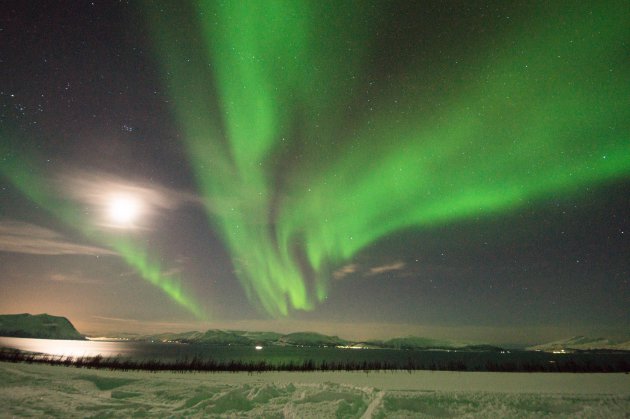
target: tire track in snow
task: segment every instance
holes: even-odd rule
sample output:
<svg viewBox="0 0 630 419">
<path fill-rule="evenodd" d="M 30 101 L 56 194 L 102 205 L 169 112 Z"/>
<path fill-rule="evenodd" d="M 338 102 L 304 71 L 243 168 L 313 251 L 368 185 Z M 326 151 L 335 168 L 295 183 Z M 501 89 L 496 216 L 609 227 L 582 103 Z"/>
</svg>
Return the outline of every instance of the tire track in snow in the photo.
<svg viewBox="0 0 630 419">
<path fill-rule="evenodd" d="M 371 419 L 376 408 L 380 405 L 385 394 L 385 391 L 379 391 L 369 405 L 364 413 L 361 417 L 361 419 Z"/>
</svg>

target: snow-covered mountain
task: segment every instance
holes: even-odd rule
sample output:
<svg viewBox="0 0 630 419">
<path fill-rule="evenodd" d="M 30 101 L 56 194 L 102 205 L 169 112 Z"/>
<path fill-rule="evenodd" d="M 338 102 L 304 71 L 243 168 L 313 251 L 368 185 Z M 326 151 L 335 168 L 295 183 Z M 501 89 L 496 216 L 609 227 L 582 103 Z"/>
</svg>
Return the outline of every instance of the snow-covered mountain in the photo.
<svg viewBox="0 0 630 419">
<path fill-rule="evenodd" d="M 630 340 L 614 340 L 600 337 L 596 338 L 581 336 L 576 336 L 568 339 L 560 340 L 528 347 L 527 350 L 533 350 L 550 352 L 557 351 L 575 351 L 598 350 L 613 350 L 630 351 Z"/>
<path fill-rule="evenodd" d="M 501 351 L 500 347 L 483 344 L 472 344 L 410 336 L 385 340 L 351 341 L 335 336 L 330 336 L 313 332 L 297 332 L 286 334 L 271 332 L 260 332 L 236 330 L 223 330 L 211 329 L 205 332 L 162 333 L 164 334 L 124 337 L 128 340 L 163 342 L 173 342 L 195 344 L 228 345 L 261 345 L 284 346 L 319 347 L 366 348 L 436 350 L 481 351 Z"/>
</svg>

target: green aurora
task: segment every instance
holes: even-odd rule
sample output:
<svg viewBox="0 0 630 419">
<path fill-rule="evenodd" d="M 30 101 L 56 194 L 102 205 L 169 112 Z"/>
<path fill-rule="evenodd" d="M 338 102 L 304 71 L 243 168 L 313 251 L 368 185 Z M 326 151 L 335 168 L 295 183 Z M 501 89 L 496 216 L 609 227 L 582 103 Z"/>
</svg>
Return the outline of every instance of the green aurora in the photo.
<svg viewBox="0 0 630 419">
<path fill-rule="evenodd" d="M 200 194 L 205 198 L 208 217 L 228 248 L 239 279 L 251 302 L 272 316 L 288 316 L 292 310 L 311 310 L 326 297 L 331 273 L 379 239 L 406 229 L 417 229 L 515 210 L 549 196 L 578 194 L 586 189 L 630 175 L 630 72 L 627 58 L 630 12 L 623 1 L 594 5 L 539 5 L 526 12 L 527 18 L 503 26 L 493 39 L 475 48 L 461 49 L 461 56 L 437 63 L 425 62 L 418 53 L 393 66 L 392 74 L 373 76 L 375 35 L 387 23 L 383 13 L 388 3 L 338 2 L 288 0 L 263 2 L 200 2 L 190 11 L 180 4 L 146 2 L 143 6 L 155 51 Z M 132 240 L 98 235 L 77 210 L 50 193 L 43 175 L 32 172 L 18 155 L 2 167 L 2 171 L 27 197 L 94 241 L 115 249 L 143 278 L 201 319 L 207 311 L 185 293 L 185 281 L 163 275 L 156 258 Z"/>
<path fill-rule="evenodd" d="M 405 71 L 410 76 L 394 83 L 360 116 L 350 131 L 344 122 L 361 74 L 368 65 L 370 24 L 378 25 L 376 7 L 363 14 L 362 4 L 288 1 L 284 2 L 201 2 L 195 12 L 199 26 L 182 25 L 176 11 L 148 7 L 157 51 L 174 104 L 174 113 L 184 132 L 187 149 L 202 194 L 207 200 L 211 222 L 220 230 L 248 296 L 272 315 L 288 315 L 291 309 L 309 309 L 325 298 L 330 272 L 365 247 L 394 232 L 510 210 L 548 195 L 577 193 L 581 188 L 629 175 L 630 167 L 630 81 L 626 57 L 629 13 L 623 2 L 600 4 L 599 9 L 539 7 L 532 21 L 511 30 L 491 50 L 469 53 L 465 70 L 445 69 L 442 93 L 414 92 L 413 81 L 427 76 L 425 69 L 412 63 Z M 202 39 L 203 48 L 195 49 L 186 39 Z M 295 149 L 305 158 L 294 158 Z"/>
<path fill-rule="evenodd" d="M 102 245 L 112 249 L 142 278 L 158 288 L 167 295 L 170 299 L 186 309 L 199 318 L 205 318 L 207 314 L 194 299 L 183 290 L 181 281 L 172 274 L 166 275 L 156 258 L 150 256 L 148 251 L 143 249 L 140 243 L 128 236 L 123 236 L 107 233 L 101 229 L 96 229 L 91 221 L 83 215 L 78 204 L 66 200 L 44 172 L 37 170 L 37 165 L 34 160 L 25 158 L 5 146 L 17 140 L 4 132 L 4 141 L 0 146 L 0 154 L 4 156 L 0 172 L 19 190 L 30 200 L 38 206 L 46 210 L 70 227 L 78 231 L 87 238 Z"/>
</svg>

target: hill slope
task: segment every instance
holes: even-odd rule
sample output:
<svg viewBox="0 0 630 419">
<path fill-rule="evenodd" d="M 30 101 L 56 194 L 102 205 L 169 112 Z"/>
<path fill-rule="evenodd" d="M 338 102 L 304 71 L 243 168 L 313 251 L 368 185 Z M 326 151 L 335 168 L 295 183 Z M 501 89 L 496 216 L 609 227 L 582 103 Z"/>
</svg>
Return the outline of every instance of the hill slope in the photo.
<svg viewBox="0 0 630 419">
<path fill-rule="evenodd" d="M 383 341 L 376 340 L 365 342 L 372 347 L 395 349 L 431 350 L 447 350 L 470 351 L 500 351 L 503 349 L 494 345 L 480 344 L 472 344 L 443 340 L 439 340 L 421 337 L 411 336 L 395 338 Z"/>
<path fill-rule="evenodd" d="M 279 338 L 279 343 L 284 345 L 299 346 L 330 346 L 345 345 L 349 342 L 336 336 L 329 336 L 313 332 L 296 332 L 294 333 L 286 334 Z"/>
<path fill-rule="evenodd" d="M 501 348 L 491 345 L 473 345 L 464 343 L 410 336 L 401 338 L 396 338 L 383 341 L 375 340 L 359 342 L 346 340 L 337 336 L 330 336 L 313 332 L 298 332 L 286 334 L 271 332 L 257 332 L 237 330 L 225 330 L 211 329 L 205 332 L 166 333 L 155 335 L 138 336 L 131 339 L 141 341 L 176 342 L 193 344 L 228 345 L 246 346 L 261 345 L 294 346 L 307 347 L 348 347 L 380 349 L 442 350 L 473 351 L 501 351 Z"/>
<path fill-rule="evenodd" d="M 85 340 L 66 317 L 53 316 L 46 314 L 33 315 L 25 313 L 24 314 L 6 315 L 0 315 L 0 336 L 51 339 L 78 340 Z"/>
<path fill-rule="evenodd" d="M 592 338 L 581 336 L 576 336 L 571 338 L 538 345 L 527 348 L 529 350 L 548 351 L 546 352 L 559 351 L 584 351 L 605 350 L 626 351 L 630 351 L 630 341 L 617 341 L 604 338 Z"/>
</svg>

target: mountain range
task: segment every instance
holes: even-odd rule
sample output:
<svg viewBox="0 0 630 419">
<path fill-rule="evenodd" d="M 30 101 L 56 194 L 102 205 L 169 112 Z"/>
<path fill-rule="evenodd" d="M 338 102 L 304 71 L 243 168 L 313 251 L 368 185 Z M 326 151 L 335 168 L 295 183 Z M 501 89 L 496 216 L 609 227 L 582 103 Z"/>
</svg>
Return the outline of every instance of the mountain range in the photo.
<svg viewBox="0 0 630 419">
<path fill-rule="evenodd" d="M 359 349 L 363 348 L 378 349 L 406 349 L 476 351 L 500 351 L 501 348 L 490 345 L 471 345 L 411 336 L 384 340 L 352 341 L 335 336 L 331 336 L 313 332 L 299 332 L 284 334 L 272 332 L 258 332 L 234 330 L 220 330 L 212 329 L 205 332 L 198 331 L 178 333 L 166 333 L 151 335 L 125 336 L 126 340 L 140 341 L 163 342 L 195 344 L 255 346 L 255 345 L 274 346 L 317 347 L 338 347 Z"/>
<path fill-rule="evenodd" d="M 411 336 L 382 340 L 352 341 L 335 336 L 331 336 L 313 332 L 299 332 L 284 334 L 273 332 L 210 329 L 204 332 L 197 331 L 143 335 L 121 334 L 97 339 L 122 339 L 130 341 L 161 342 L 216 345 L 255 346 L 336 347 L 360 349 L 400 349 L 478 351 L 503 351 L 499 346 L 483 344 L 473 344 Z M 81 335 L 67 318 L 45 314 L 33 315 L 25 313 L 24 314 L 0 315 L 0 336 L 48 339 L 65 339 L 82 340 L 86 338 Z M 571 338 L 527 347 L 526 350 L 552 352 L 599 351 L 630 351 L 630 339 L 615 340 L 604 338 L 591 338 L 583 336 L 577 336 Z"/>
</svg>

